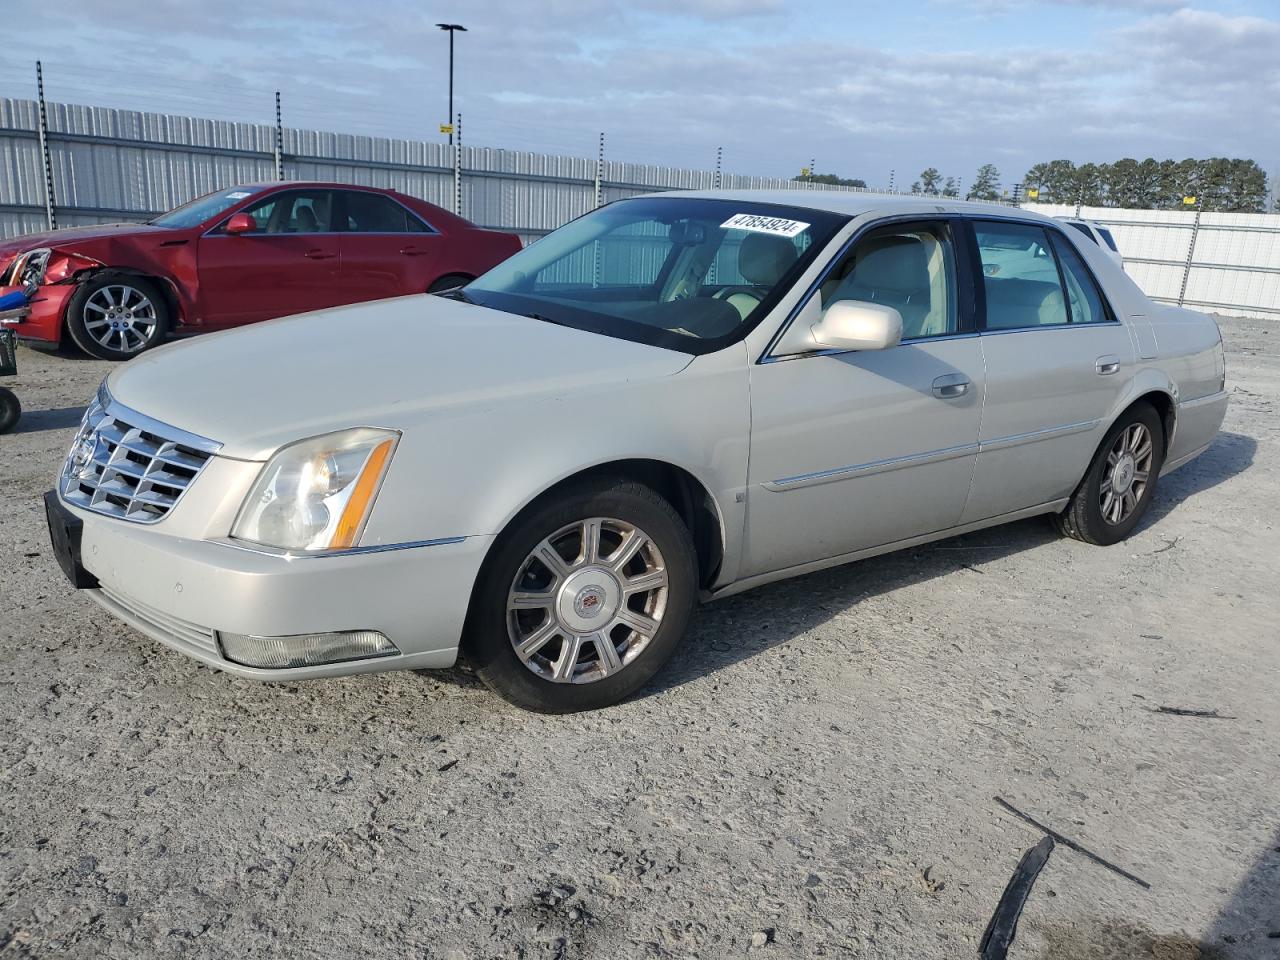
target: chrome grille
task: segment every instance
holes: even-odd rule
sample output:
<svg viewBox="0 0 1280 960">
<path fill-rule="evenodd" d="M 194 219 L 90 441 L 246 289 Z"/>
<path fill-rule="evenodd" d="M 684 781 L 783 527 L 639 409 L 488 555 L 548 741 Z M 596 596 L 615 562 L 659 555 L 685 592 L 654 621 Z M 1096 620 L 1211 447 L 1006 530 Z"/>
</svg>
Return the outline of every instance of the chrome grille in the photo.
<svg viewBox="0 0 1280 960">
<path fill-rule="evenodd" d="M 88 409 L 61 473 L 61 495 L 68 503 L 95 512 L 139 523 L 154 523 L 166 517 L 220 445 L 163 424 L 114 403 L 103 388 Z"/>
</svg>

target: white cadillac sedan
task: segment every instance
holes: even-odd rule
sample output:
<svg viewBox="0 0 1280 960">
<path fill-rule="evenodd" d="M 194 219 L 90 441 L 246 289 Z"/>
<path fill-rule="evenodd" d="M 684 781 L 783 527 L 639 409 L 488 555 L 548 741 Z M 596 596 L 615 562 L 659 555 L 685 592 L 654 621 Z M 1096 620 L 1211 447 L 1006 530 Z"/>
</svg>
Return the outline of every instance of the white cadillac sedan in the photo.
<svg viewBox="0 0 1280 960">
<path fill-rule="evenodd" d="M 1154 497 L 1159 477 L 1205 450 L 1221 425 L 1227 402 L 1221 334 L 1211 317 L 1151 302 L 1098 246 L 1058 222 L 1011 207 L 841 193 L 709 192 L 657 195 L 611 203 L 550 234 L 459 291 L 339 308 L 160 348 L 111 373 L 90 407 L 47 505 L 53 544 L 65 573 L 99 605 L 160 642 L 237 676 L 280 681 L 391 669 L 448 667 L 463 653 L 487 685 L 517 705 L 551 713 L 602 707 L 628 696 L 653 676 L 680 643 L 697 600 L 723 597 L 770 581 L 1037 514 L 1053 515 L 1065 535 L 1106 545 L 1130 535 Z"/>
</svg>

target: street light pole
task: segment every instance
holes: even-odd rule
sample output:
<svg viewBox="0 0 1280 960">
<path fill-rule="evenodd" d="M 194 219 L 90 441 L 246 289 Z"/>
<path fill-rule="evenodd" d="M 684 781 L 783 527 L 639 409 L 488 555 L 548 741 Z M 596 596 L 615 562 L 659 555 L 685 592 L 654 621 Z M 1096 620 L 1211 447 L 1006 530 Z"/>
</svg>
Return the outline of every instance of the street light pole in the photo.
<svg viewBox="0 0 1280 960">
<path fill-rule="evenodd" d="M 454 109 L 454 35 L 456 31 L 467 32 L 467 28 L 459 24 L 451 23 L 437 23 L 437 27 L 449 33 L 449 75 L 448 92 L 449 104 L 448 125 L 450 129 L 449 138 L 449 144 L 452 145 L 454 141 L 453 126 L 455 122 Z"/>
</svg>

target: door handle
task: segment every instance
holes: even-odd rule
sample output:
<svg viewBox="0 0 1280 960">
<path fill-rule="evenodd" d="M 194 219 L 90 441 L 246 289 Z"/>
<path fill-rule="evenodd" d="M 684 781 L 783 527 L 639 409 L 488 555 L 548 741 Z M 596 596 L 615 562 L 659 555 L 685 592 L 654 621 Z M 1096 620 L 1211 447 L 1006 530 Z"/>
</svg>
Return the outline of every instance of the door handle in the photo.
<svg viewBox="0 0 1280 960">
<path fill-rule="evenodd" d="M 321 248 L 314 248 L 303 254 L 307 258 L 317 260 L 331 259 L 337 256 L 336 254 L 325 250 Z"/>
<path fill-rule="evenodd" d="M 430 252 L 413 246 L 407 246 L 400 249 L 399 254 L 406 256 L 419 256 L 426 255 Z"/>
<path fill-rule="evenodd" d="M 1120 368 L 1120 358 L 1112 355 L 1107 355 L 1097 359 L 1095 366 L 1096 371 L 1098 375 L 1105 376 L 1112 375 L 1118 372 Z"/>
<path fill-rule="evenodd" d="M 936 378 L 932 384 L 932 391 L 935 396 L 942 399 L 954 399 L 964 396 L 967 392 L 971 383 L 969 379 L 963 374 L 950 374 Z"/>
</svg>

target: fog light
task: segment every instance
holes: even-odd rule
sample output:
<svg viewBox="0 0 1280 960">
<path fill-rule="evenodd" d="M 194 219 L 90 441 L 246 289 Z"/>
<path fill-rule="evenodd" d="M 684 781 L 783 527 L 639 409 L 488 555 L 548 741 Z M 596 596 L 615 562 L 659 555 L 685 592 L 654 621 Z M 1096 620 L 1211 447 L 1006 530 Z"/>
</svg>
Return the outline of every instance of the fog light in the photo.
<svg viewBox="0 0 1280 960">
<path fill-rule="evenodd" d="M 393 643 L 379 631 L 355 631 L 275 637 L 243 635 L 219 632 L 218 637 L 224 656 L 230 661 L 250 667 L 273 669 L 313 666 L 361 659 L 391 656 L 399 652 Z"/>
</svg>

